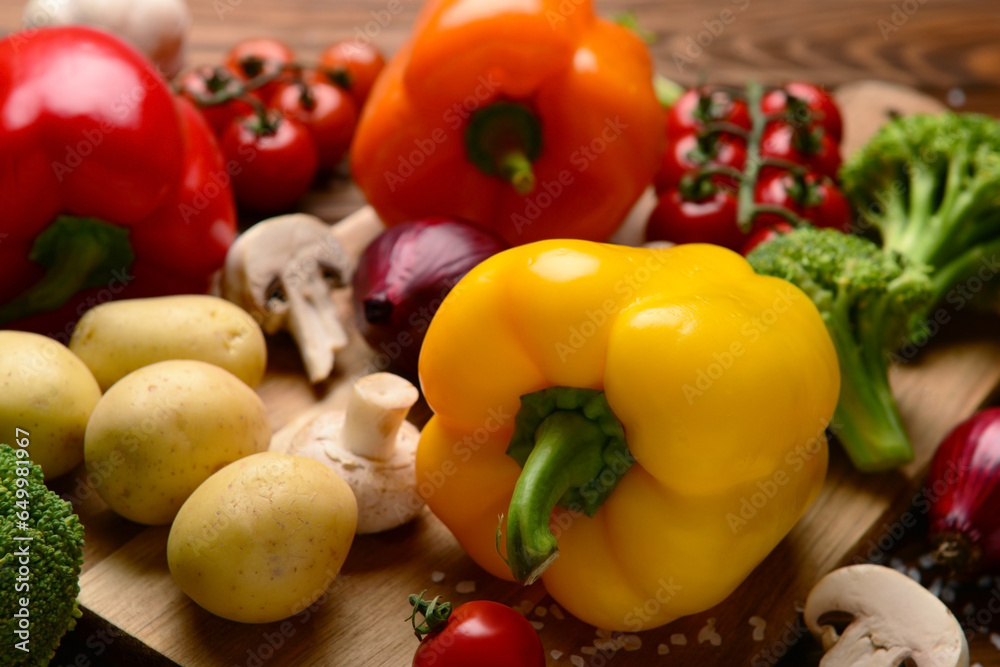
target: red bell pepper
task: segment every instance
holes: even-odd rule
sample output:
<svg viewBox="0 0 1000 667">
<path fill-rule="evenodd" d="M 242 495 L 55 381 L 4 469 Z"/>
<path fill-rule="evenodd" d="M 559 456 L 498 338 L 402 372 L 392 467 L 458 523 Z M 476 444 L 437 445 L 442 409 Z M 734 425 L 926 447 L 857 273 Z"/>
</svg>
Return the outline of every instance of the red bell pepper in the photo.
<svg viewBox="0 0 1000 667">
<path fill-rule="evenodd" d="M 237 228 L 230 177 L 210 128 L 188 101 L 173 96 L 161 76 L 137 51 L 112 35 L 85 27 L 56 27 L 7 35 L 0 43 L 0 209 L 0 327 L 33 330 L 60 338 L 67 337 L 76 321 L 88 308 L 110 299 L 207 291 L 211 274 L 222 265 Z"/>
</svg>

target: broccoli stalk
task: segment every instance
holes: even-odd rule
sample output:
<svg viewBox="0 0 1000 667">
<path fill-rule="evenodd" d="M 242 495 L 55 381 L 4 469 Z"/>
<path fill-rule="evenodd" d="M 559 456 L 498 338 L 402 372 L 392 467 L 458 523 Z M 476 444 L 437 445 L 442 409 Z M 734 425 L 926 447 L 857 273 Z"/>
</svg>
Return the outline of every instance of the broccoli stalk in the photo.
<svg viewBox="0 0 1000 667">
<path fill-rule="evenodd" d="M 911 263 L 896 253 L 885 253 L 869 240 L 830 229 L 801 227 L 759 246 L 746 257 L 756 272 L 785 279 L 795 284 L 807 294 L 820 312 L 837 352 L 841 376 L 840 396 L 831 426 L 856 468 L 868 472 L 889 469 L 913 460 L 913 452 L 888 381 L 889 356 L 917 323 L 913 315 L 929 306 L 932 286 L 925 267 Z"/>
<path fill-rule="evenodd" d="M 881 237 L 883 249 L 900 253 L 914 263 L 930 266 L 934 283 L 933 301 L 937 301 L 953 286 L 977 271 L 982 262 L 1000 250 L 1000 122 L 988 115 L 950 113 L 897 117 L 884 125 L 868 143 L 845 163 L 840 174 L 845 191 L 861 213 L 863 226 L 875 227 Z"/>
<path fill-rule="evenodd" d="M 0 647 L 0 663 L 6 667 L 39 667 L 49 664 L 64 634 L 74 627 L 81 614 L 77 602 L 85 532 L 71 505 L 45 486 L 41 467 L 28 461 L 26 449 L 15 449 L 0 443 L 0 614 L 0 625 L 4 639 Z"/>
</svg>

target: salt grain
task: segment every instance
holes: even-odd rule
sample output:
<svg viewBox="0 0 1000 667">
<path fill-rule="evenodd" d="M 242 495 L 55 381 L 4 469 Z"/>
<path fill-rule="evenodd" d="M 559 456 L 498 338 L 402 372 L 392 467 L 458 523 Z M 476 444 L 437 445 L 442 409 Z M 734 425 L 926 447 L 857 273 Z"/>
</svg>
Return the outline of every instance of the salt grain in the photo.
<svg viewBox="0 0 1000 667">
<path fill-rule="evenodd" d="M 630 634 L 621 637 L 621 646 L 627 651 L 633 651 L 641 649 L 642 643 L 641 639 L 638 635 Z"/>
<path fill-rule="evenodd" d="M 927 570 L 932 568 L 935 566 L 936 562 L 934 555 L 932 553 L 928 553 L 921 556 L 918 560 L 918 564 L 921 569 Z"/>
<path fill-rule="evenodd" d="M 435 583 L 440 583 L 444 581 L 446 577 L 445 573 L 440 571 L 434 571 L 431 576 L 431 581 Z"/>
<path fill-rule="evenodd" d="M 976 612 L 976 608 L 973 602 L 968 602 L 963 608 L 962 612 L 966 617 L 973 616 Z"/>
<path fill-rule="evenodd" d="M 524 599 L 519 604 L 519 609 L 522 613 L 526 615 L 531 612 L 534 607 L 534 602 L 529 599 Z"/>
<path fill-rule="evenodd" d="M 906 574 L 912 579 L 920 584 L 922 575 L 920 571 L 916 567 L 911 567 L 906 570 Z"/>
<path fill-rule="evenodd" d="M 532 621 L 530 622 L 533 628 L 537 631 L 539 631 L 543 629 L 544 625 L 542 622 L 538 621 Z"/>
<path fill-rule="evenodd" d="M 585 667 L 585 663 L 584 659 L 579 656 L 573 655 L 569 658 L 571 663 L 574 667 Z"/>
<path fill-rule="evenodd" d="M 672 634 L 670 638 L 670 642 L 675 645 L 687 645 L 687 640 L 685 635 L 678 633 L 676 634 Z"/>
<path fill-rule="evenodd" d="M 475 581 L 469 580 L 459 581 L 455 588 L 456 592 L 460 594 L 468 594 L 472 593 L 476 591 L 476 585 Z"/>
<path fill-rule="evenodd" d="M 559 661 L 564 654 L 560 651 L 554 649 L 550 651 L 550 657 L 554 660 Z"/>
<path fill-rule="evenodd" d="M 597 651 L 596 647 L 590 646 L 585 646 L 580 649 L 580 652 L 586 655 L 596 655 Z"/>
<path fill-rule="evenodd" d="M 1000 651 L 1000 634 L 994 633 L 990 633 L 989 638 L 991 643 Z"/>
<path fill-rule="evenodd" d="M 947 603 L 953 603 L 956 598 L 956 592 L 954 588 L 950 586 L 945 586 L 941 592 L 941 600 Z"/>
<path fill-rule="evenodd" d="M 666 644 L 662 643 L 658 645 L 657 650 L 658 655 L 666 655 L 670 653 L 669 646 Z"/>
<path fill-rule="evenodd" d="M 559 620 L 564 620 L 565 617 L 560 607 L 559 608 L 556 604 L 552 604 L 549 608 L 549 610 L 555 619 Z"/>
<path fill-rule="evenodd" d="M 540 617 L 545 617 L 547 613 L 547 609 L 543 606 L 539 606 L 534 608 L 534 614 Z"/>
<path fill-rule="evenodd" d="M 940 577 L 936 577 L 927 589 L 936 597 L 940 597 L 943 587 L 943 581 Z"/>
<path fill-rule="evenodd" d="M 760 642 L 765 639 L 766 620 L 759 616 L 754 616 L 749 619 L 749 624 L 754 628 L 752 637 L 754 641 Z"/>
<path fill-rule="evenodd" d="M 722 642 L 722 638 L 715 629 L 715 618 L 710 618 L 707 621 L 705 626 L 700 630 L 698 637 L 698 643 L 709 643 L 714 646 L 720 646 Z"/>
<path fill-rule="evenodd" d="M 889 562 L 889 567 L 903 573 L 907 572 L 906 571 L 906 565 L 901 559 L 897 557 L 893 557 Z"/>
</svg>

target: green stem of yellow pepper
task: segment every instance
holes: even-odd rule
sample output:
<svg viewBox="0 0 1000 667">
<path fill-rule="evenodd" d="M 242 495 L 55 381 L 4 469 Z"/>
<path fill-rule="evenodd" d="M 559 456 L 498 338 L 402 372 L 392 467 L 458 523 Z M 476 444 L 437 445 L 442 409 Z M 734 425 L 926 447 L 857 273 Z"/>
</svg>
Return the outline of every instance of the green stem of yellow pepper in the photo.
<svg viewBox="0 0 1000 667">
<path fill-rule="evenodd" d="M 555 387 L 522 397 L 513 435 L 507 453 L 522 465 L 523 471 L 516 483 L 507 518 L 507 560 L 515 579 L 531 584 L 558 555 L 558 540 L 550 531 L 550 517 L 557 504 L 577 515 L 593 515 L 634 461 L 626 446 L 623 429 L 600 391 L 562 387 Z"/>
</svg>

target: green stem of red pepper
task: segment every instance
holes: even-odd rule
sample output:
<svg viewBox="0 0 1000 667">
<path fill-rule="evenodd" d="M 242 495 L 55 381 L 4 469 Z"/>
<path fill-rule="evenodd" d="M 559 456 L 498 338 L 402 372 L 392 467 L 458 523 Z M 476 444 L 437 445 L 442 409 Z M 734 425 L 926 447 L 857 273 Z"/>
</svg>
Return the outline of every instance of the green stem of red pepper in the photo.
<svg viewBox="0 0 1000 667">
<path fill-rule="evenodd" d="M 625 442 L 624 430 L 607 403 L 602 392 L 566 387 L 554 387 L 522 397 L 507 454 L 522 465 L 523 470 L 515 486 L 507 518 L 507 561 L 515 578 L 528 584 L 536 580 L 558 555 L 557 539 L 550 530 L 550 518 L 557 504 L 567 509 L 571 514 L 593 516 L 634 462 Z"/>
<path fill-rule="evenodd" d="M 127 229 L 93 218 L 83 218 L 61 215 L 36 238 L 29 255 L 30 260 L 48 268 L 42 279 L 12 300 L 0 306 L 0 325 L 36 314 L 58 309 L 80 290 L 107 284 L 111 279 L 113 271 L 127 272 L 134 259 Z"/>
<path fill-rule="evenodd" d="M 532 162 L 538 158 L 542 147 L 542 136 L 540 122 L 535 114 L 521 104 L 505 102 L 497 102 L 477 110 L 472 116 L 466 129 L 465 138 L 466 153 L 469 160 L 485 174 L 499 177 L 511 184 L 519 194 L 526 195 L 534 189 L 535 183 Z"/>
</svg>

